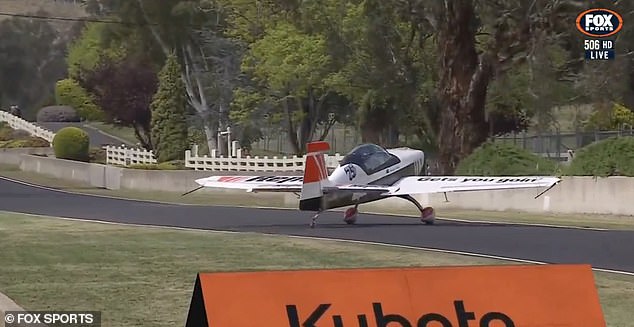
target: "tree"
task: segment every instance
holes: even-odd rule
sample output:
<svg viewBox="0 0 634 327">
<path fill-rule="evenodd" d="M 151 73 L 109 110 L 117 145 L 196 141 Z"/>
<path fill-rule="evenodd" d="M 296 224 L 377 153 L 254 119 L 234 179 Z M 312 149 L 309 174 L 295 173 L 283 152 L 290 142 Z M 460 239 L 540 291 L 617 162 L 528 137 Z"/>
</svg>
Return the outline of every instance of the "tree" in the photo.
<svg viewBox="0 0 634 327">
<path fill-rule="evenodd" d="M 69 45 L 67 59 L 69 78 L 76 80 L 80 79 L 82 74 L 90 71 L 94 69 L 101 60 L 120 60 L 126 56 L 126 45 L 122 43 L 108 42 L 105 37 L 109 25 L 105 23 L 88 23 L 83 29 L 80 36 Z"/>
<path fill-rule="evenodd" d="M 133 44 L 134 53 L 147 53 L 153 63 L 162 63 L 172 50 L 176 48 L 182 68 L 181 77 L 184 81 L 188 103 L 198 116 L 196 121 L 203 126 L 209 149 L 215 149 L 218 144 L 227 144 L 217 139 L 217 131 L 225 129 L 228 123 L 228 111 L 233 89 L 236 84 L 239 73 L 239 66 L 242 49 L 239 42 L 225 36 L 225 32 L 228 28 L 225 21 L 225 14 L 219 4 L 214 1 L 198 0 L 165 0 L 161 1 L 147 0 L 90 0 L 89 5 L 91 11 L 103 15 L 111 15 L 123 21 L 139 23 L 120 26 L 109 26 L 106 39 L 124 41 Z M 221 147 L 219 152 L 223 154 L 225 149 Z"/>
<path fill-rule="evenodd" d="M 52 104 L 49 100 L 53 98 L 54 82 L 66 75 L 66 67 L 64 61 L 64 50 L 66 43 L 65 38 L 58 33 L 49 22 L 41 20 L 29 20 L 21 18 L 12 18 L 0 21 L 0 81 L 0 107 L 8 107 L 12 105 L 19 105 L 25 118 L 34 118 L 37 110 L 45 102 Z M 47 13 L 40 10 L 39 15 L 47 15 Z"/>
<path fill-rule="evenodd" d="M 134 128 L 135 135 L 143 147 L 152 150 L 151 131 L 151 117 L 150 104 L 157 87 L 157 77 L 155 71 L 141 58 L 127 57 L 120 61 L 102 60 L 93 71 L 89 72 L 78 81 L 82 87 L 94 96 L 95 102 L 105 113 L 107 122 Z"/>
<path fill-rule="evenodd" d="M 554 34 L 560 31 L 570 32 L 572 28 L 564 23 L 569 21 L 570 17 L 578 12 L 572 8 L 572 1 L 503 1 L 447 0 L 443 1 L 405 0 L 403 6 L 410 21 L 421 30 L 435 30 L 434 41 L 437 48 L 439 80 L 437 90 L 440 112 L 438 140 L 439 150 L 439 161 L 442 174 L 451 174 L 460 160 L 465 157 L 486 140 L 489 129 L 485 109 L 488 87 L 493 80 L 527 58 L 529 53 L 533 50 L 534 40 L 543 33 Z"/>
<path fill-rule="evenodd" d="M 154 152 L 158 162 L 162 162 L 174 160 L 182 159 L 188 146 L 188 129 L 186 119 L 186 102 L 184 84 L 180 77 L 181 69 L 176 56 L 173 54 L 167 58 L 165 65 L 159 74 L 159 84 L 157 93 L 154 96 L 151 104 L 152 118 L 152 140 Z"/>
<path fill-rule="evenodd" d="M 347 52 L 333 53 L 334 60 L 344 60 L 342 67 L 330 80 L 331 85 L 340 93 L 345 95 L 353 102 L 357 109 L 356 116 L 363 141 L 377 143 L 387 146 L 395 146 L 399 141 L 399 134 L 417 134 L 420 139 L 432 138 L 435 130 L 433 123 L 426 114 L 433 101 L 431 94 L 435 80 L 433 60 L 434 56 L 431 48 L 416 48 L 419 32 L 399 16 L 399 5 L 383 1 L 367 0 L 359 2 L 348 2 L 341 23 L 330 28 L 340 32 L 340 41 L 333 36 L 331 41 L 346 45 Z"/>
<path fill-rule="evenodd" d="M 254 42 L 243 63 L 243 70 L 253 76 L 258 88 L 255 95 L 259 100 L 259 105 L 280 113 L 286 126 L 289 139 L 295 153 L 300 154 L 305 152 L 306 143 L 313 139 L 318 121 L 324 115 L 326 103 L 334 94 L 326 82 L 331 70 L 331 58 L 326 51 L 325 38 L 321 35 L 308 35 L 303 33 L 290 23 L 279 23 L 276 27 L 268 30 L 264 37 Z"/>
</svg>

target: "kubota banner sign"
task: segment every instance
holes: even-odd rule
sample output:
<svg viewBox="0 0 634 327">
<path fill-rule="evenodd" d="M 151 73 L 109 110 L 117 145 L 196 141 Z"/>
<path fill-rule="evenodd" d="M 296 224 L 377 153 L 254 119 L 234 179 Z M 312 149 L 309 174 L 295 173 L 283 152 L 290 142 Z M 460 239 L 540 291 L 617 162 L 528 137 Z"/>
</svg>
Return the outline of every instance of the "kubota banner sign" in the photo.
<svg viewBox="0 0 634 327">
<path fill-rule="evenodd" d="M 503 265 L 496 266 L 315 270 L 223 273 L 201 273 L 197 276 L 186 326 L 237 327 L 268 326 L 287 327 L 504 327 L 538 326 L 577 327 L 606 327 L 590 265 Z"/>
</svg>

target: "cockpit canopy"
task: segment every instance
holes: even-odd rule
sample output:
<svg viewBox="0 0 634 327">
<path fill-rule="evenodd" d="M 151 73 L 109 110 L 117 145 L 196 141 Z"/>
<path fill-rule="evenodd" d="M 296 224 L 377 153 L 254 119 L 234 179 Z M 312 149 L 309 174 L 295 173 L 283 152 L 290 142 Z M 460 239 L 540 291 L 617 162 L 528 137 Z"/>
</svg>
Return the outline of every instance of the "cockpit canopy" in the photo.
<svg viewBox="0 0 634 327">
<path fill-rule="evenodd" d="M 340 163 L 340 167 L 350 163 L 355 164 L 362 168 L 367 175 L 370 175 L 378 171 L 391 166 L 400 162 L 398 157 L 388 152 L 383 148 L 375 144 L 363 144 L 356 147 L 345 156 Z"/>
</svg>

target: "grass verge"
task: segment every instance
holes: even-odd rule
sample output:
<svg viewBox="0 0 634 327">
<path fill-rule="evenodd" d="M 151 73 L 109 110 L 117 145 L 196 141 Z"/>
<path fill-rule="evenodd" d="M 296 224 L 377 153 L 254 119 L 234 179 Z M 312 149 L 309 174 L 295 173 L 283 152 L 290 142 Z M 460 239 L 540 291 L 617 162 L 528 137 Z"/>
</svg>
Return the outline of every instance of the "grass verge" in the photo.
<svg viewBox="0 0 634 327">
<path fill-rule="evenodd" d="M 126 226 L 64 220 L 0 212 L 0 238 L 4 241 L 0 255 L 0 290 L 28 310 L 101 310 L 103 314 L 103 326 L 171 326 L 184 324 L 196 273 L 200 271 L 230 271 L 321 268 L 508 264 L 503 261 L 423 251 L 392 248 L 374 245 L 350 244 L 333 241 L 319 241 L 253 234 L 233 234 Z M 631 326 L 631 309 L 634 305 L 634 278 L 603 273 L 594 273 L 605 316 L 610 327 Z"/>
<path fill-rule="evenodd" d="M 233 194 L 229 194 L 222 192 L 211 192 L 199 191 L 183 197 L 179 192 L 150 192 L 130 190 L 109 190 L 96 188 L 83 183 L 60 179 L 41 174 L 21 171 L 16 166 L 0 165 L 0 176 L 68 191 L 133 199 L 157 201 L 173 203 L 201 205 L 253 206 L 288 208 L 296 209 L 296 205 L 284 203 L 279 197 L 260 194 L 245 193 L 238 197 Z M 444 209 L 438 209 L 438 216 L 445 218 L 473 221 L 488 221 L 553 225 L 628 230 L 634 230 L 634 218 L 630 216 L 567 214 L 539 214 L 522 212 L 500 211 L 490 211 L 455 209 Z M 374 203 L 361 206 L 361 211 L 386 214 L 410 215 L 418 218 L 418 212 L 414 207 L 403 209 L 390 209 L 390 213 L 380 205 L 385 202 L 378 201 Z"/>
</svg>

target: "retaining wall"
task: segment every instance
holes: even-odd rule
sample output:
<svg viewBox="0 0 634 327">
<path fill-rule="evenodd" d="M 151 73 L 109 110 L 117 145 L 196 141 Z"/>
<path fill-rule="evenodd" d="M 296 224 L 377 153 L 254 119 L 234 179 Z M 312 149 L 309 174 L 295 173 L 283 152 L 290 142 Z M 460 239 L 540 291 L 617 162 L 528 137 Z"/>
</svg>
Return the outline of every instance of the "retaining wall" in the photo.
<svg viewBox="0 0 634 327">
<path fill-rule="evenodd" d="M 0 149 L 0 164 L 13 165 L 20 166 L 21 158 L 21 154 L 53 155 L 53 149 L 50 147 L 37 147 L 35 148 L 6 148 Z"/>
<path fill-rule="evenodd" d="M 150 170 L 132 169 L 93 163 L 87 163 L 37 155 L 33 154 L 52 154 L 44 150 L 25 149 L 19 151 L 6 151 L 0 152 L 0 163 L 19 166 L 22 171 L 32 172 L 44 174 L 54 177 L 87 184 L 94 187 L 116 190 L 123 189 L 146 191 L 163 191 L 186 192 L 198 186 L 194 181 L 199 178 L 207 177 L 211 175 L 231 175 L 266 176 L 280 174 L 273 172 L 235 172 L 227 171 L 219 172 L 188 170 L 177 171 L 173 170 Z M 290 175 L 301 175 L 298 171 Z"/>
</svg>

